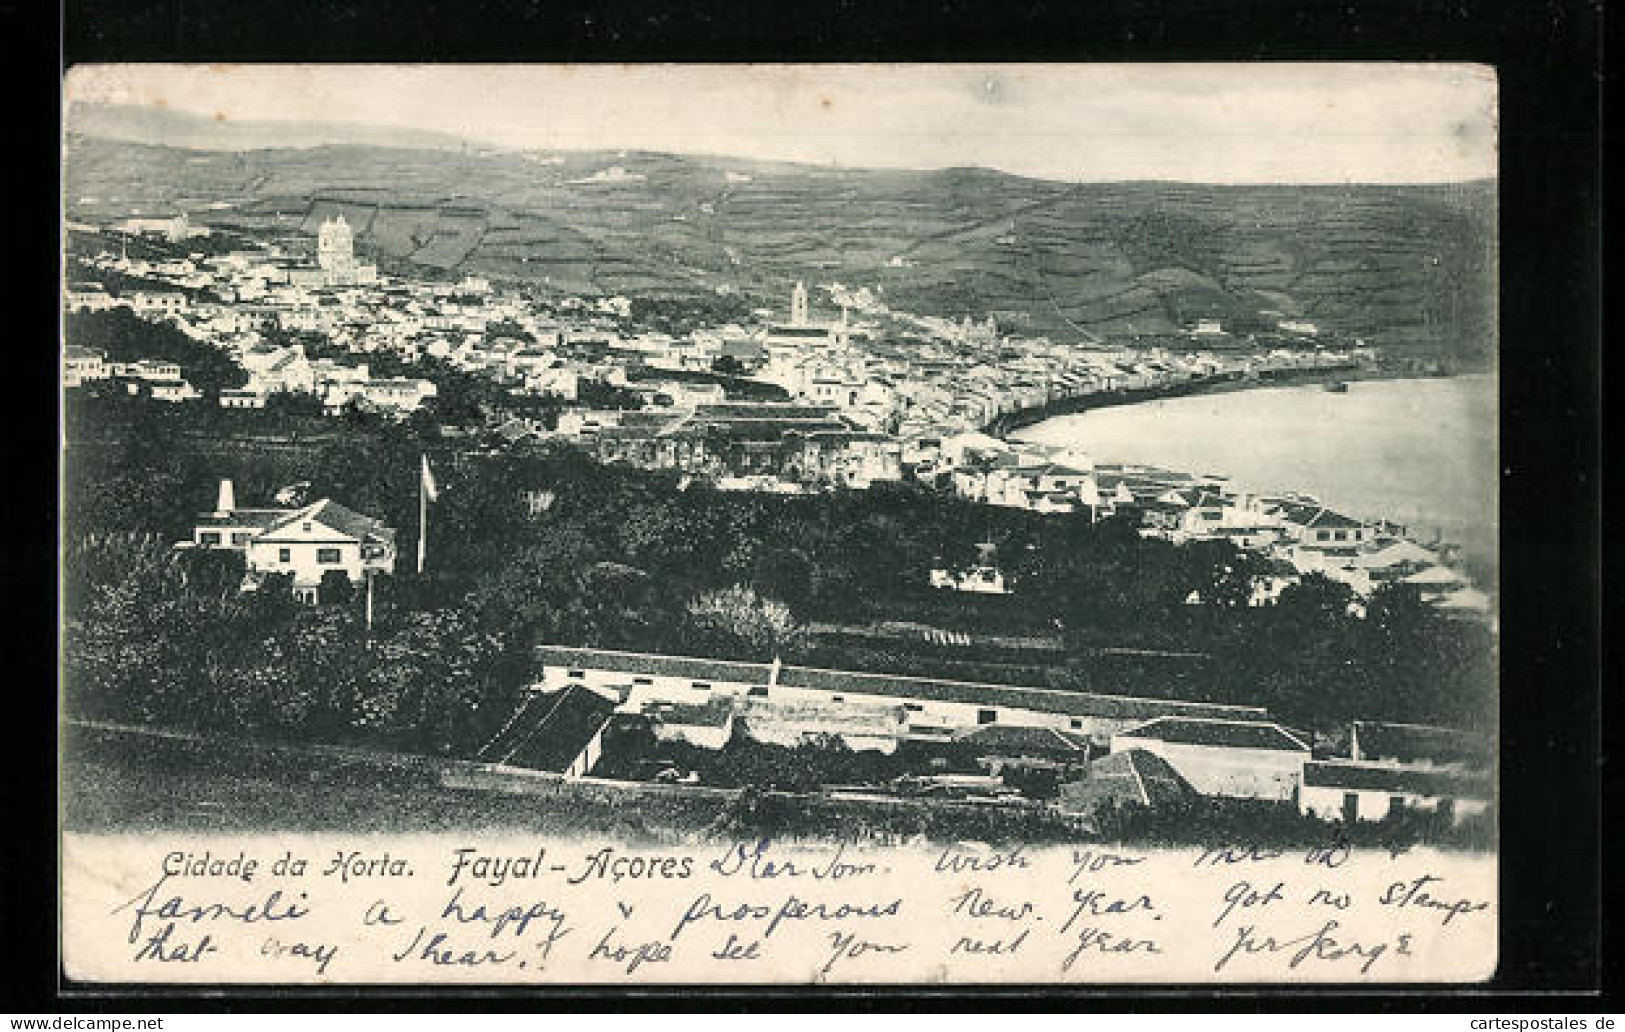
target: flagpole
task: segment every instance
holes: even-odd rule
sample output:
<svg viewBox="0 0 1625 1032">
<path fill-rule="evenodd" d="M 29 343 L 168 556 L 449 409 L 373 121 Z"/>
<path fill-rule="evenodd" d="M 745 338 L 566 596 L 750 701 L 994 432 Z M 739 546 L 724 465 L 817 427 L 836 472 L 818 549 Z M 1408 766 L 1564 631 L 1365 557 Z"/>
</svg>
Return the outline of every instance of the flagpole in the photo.
<svg viewBox="0 0 1625 1032">
<path fill-rule="evenodd" d="M 424 571 L 426 548 L 427 531 L 426 520 L 427 508 L 426 485 L 423 471 L 426 467 L 426 458 L 423 458 L 423 465 L 420 469 L 419 487 L 420 501 L 420 533 L 418 541 L 417 560 L 417 574 L 421 577 Z"/>
</svg>

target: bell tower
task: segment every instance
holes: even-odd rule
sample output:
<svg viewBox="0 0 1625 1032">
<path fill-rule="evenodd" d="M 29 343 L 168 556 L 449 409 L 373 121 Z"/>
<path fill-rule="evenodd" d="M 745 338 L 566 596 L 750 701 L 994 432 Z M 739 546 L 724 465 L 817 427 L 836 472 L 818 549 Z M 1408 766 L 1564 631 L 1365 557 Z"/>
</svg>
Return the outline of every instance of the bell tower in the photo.
<svg viewBox="0 0 1625 1032">
<path fill-rule="evenodd" d="M 804 283 L 798 281 L 792 291 L 790 314 L 790 323 L 794 326 L 805 326 L 808 322 L 808 295 Z"/>
</svg>

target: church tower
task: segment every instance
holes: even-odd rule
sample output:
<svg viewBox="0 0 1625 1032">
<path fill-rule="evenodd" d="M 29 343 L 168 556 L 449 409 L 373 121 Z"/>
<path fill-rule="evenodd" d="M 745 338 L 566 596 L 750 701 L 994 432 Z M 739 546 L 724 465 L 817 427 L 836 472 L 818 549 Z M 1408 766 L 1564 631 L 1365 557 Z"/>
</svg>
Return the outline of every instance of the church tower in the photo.
<svg viewBox="0 0 1625 1032">
<path fill-rule="evenodd" d="M 330 282 L 345 281 L 352 275 L 354 268 L 353 237 L 351 229 L 343 215 L 339 214 L 333 219 L 324 221 L 320 227 L 317 258 L 318 264 L 327 274 Z"/>
<path fill-rule="evenodd" d="M 803 283 L 798 281 L 792 291 L 790 315 L 790 323 L 794 326 L 805 326 L 808 322 L 808 296 L 807 291 Z"/>
</svg>

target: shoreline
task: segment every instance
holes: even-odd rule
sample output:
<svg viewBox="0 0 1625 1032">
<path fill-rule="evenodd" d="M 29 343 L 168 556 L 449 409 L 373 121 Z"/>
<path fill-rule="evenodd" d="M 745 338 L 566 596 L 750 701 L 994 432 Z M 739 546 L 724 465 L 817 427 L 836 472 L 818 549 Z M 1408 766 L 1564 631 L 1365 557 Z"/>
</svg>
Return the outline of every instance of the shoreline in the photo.
<svg viewBox="0 0 1625 1032">
<path fill-rule="evenodd" d="M 1319 383 L 1412 379 L 1445 379 L 1448 375 L 1420 374 L 1412 370 L 1393 370 L 1350 364 L 1351 365 L 1284 370 L 1268 378 L 1253 379 L 1232 373 L 1201 379 L 1143 388 L 1100 392 L 1056 398 L 1041 405 L 1021 408 L 998 416 L 983 426 L 982 432 L 1002 440 L 1019 431 L 1057 417 L 1081 414 L 1089 411 L 1185 397 L 1205 396 L 1273 388 L 1307 386 Z"/>
<path fill-rule="evenodd" d="M 1174 389 L 1132 391 L 1132 397 L 1061 399 L 1066 404 L 1037 407 L 1016 413 L 998 436 L 1016 446 L 1041 443 L 1038 439 L 1017 436 L 1019 432 L 1059 417 L 1147 401 L 1214 395 L 1274 387 L 1300 388 L 1331 380 L 1354 381 L 1408 381 L 1422 385 L 1431 381 L 1481 377 L 1495 378 L 1495 370 L 1461 370 L 1446 374 L 1420 373 L 1414 369 L 1376 366 L 1353 370 L 1335 369 L 1293 370 L 1291 375 L 1270 380 L 1230 379 L 1171 385 Z M 1365 519 L 1392 521 L 1406 526 L 1414 540 L 1423 540 L 1430 528 L 1434 535 L 1461 546 L 1475 586 L 1497 585 L 1500 559 L 1498 530 L 1475 527 L 1472 521 L 1446 511 L 1435 512 L 1424 505 L 1415 512 L 1371 501 L 1326 501 L 1329 486 L 1286 481 L 1268 483 L 1260 478 L 1242 481 L 1261 491 L 1307 490 L 1322 501 Z M 1057 438 L 1077 432 L 1076 424 L 1059 424 L 1054 428 Z M 1162 468 L 1193 470 L 1172 460 L 1161 461 Z M 1228 480 L 1242 475 L 1230 470 L 1221 470 Z"/>
</svg>

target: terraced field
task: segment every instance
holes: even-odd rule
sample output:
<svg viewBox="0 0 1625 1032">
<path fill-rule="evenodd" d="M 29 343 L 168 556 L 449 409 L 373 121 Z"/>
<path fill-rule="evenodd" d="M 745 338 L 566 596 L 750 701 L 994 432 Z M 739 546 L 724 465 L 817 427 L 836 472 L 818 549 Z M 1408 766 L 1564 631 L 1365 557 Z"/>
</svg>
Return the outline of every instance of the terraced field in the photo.
<svg viewBox="0 0 1625 1032">
<path fill-rule="evenodd" d="M 680 297 L 731 286 L 757 303 L 779 305 L 796 279 L 872 285 L 895 307 L 953 317 L 1001 312 L 1027 331 L 1076 340 L 1104 333 L 1158 333 L 1197 318 L 1235 319 L 1267 310 L 1302 316 L 1345 334 L 1477 356 L 1494 348 L 1494 185 L 1297 187 L 1142 183 L 1062 184 L 978 169 L 867 171 L 652 154 L 569 154 L 545 165 L 525 155 L 339 146 L 253 151 L 192 151 L 77 136 L 70 141 L 65 193 L 71 217 L 189 209 L 197 221 L 312 233 L 323 219 L 340 212 L 356 227 L 359 250 L 446 276 L 467 273 L 547 283 L 558 289 Z M 588 181 L 616 166 L 624 177 Z"/>
</svg>

